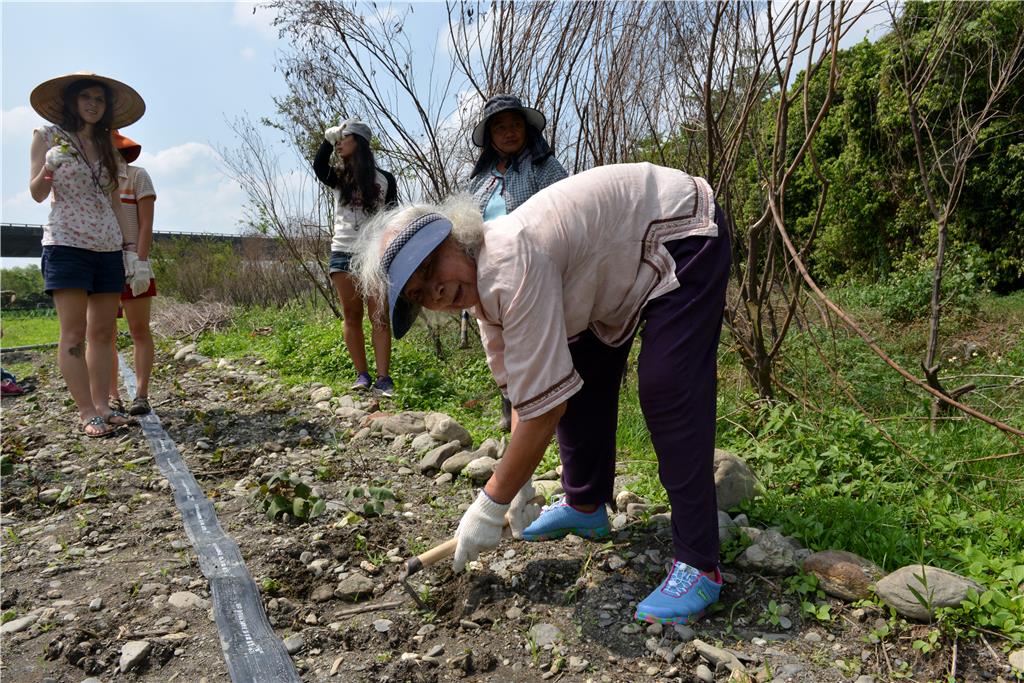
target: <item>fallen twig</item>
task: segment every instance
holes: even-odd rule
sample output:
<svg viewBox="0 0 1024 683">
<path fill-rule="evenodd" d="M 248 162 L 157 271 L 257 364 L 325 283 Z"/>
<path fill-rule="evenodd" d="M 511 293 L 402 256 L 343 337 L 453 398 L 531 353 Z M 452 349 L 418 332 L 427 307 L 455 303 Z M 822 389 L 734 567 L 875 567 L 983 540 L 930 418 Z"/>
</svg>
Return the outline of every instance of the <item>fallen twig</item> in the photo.
<svg viewBox="0 0 1024 683">
<path fill-rule="evenodd" d="M 403 606 L 405 602 L 403 599 L 394 601 L 375 603 L 370 603 L 339 611 L 334 616 L 337 618 L 342 618 L 370 612 L 393 609 Z"/>
</svg>

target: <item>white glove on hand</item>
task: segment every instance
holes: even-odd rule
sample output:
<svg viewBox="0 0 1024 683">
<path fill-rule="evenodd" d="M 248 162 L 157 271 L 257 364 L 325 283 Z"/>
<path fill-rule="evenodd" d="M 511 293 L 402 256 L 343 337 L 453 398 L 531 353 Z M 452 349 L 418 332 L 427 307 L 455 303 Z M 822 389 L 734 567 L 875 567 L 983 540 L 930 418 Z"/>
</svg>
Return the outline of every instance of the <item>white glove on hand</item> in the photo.
<svg viewBox="0 0 1024 683">
<path fill-rule="evenodd" d="M 461 572 L 468 561 L 477 559 L 481 551 L 492 549 L 498 546 L 501 538 L 505 514 L 511 505 L 497 503 L 490 499 L 482 489 L 477 498 L 461 519 L 456 534 L 458 542 L 454 557 L 453 571 Z"/>
<path fill-rule="evenodd" d="M 136 260 L 134 273 L 128 279 L 133 295 L 137 297 L 147 291 L 150 285 L 150 281 L 153 276 L 153 272 L 148 260 Z"/>
<path fill-rule="evenodd" d="M 135 273 L 138 261 L 139 263 L 138 257 L 136 252 L 124 250 L 123 253 L 123 257 L 126 281 L 128 281 L 132 279 Z"/>
<path fill-rule="evenodd" d="M 521 539 L 523 531 L 541 515 L 541 505 L 531 502 L 537 495 L 531 481 L 528 481 L 520 490 L 510 504 L 507 516 L 511 531 L 514 538 Z"/>
<path fill-rule="evenodd" d="M 325 139 L 334 146 L 341 139 L 342 135 L 343 126 L 335 126 L 328 128 L 325 132 Z"/>
<path fill-rule="evenodd" d="M 74 157 L 68 152 L 62 151 L 59 147 L 55 146 L 49 149 L 46 154 L 44 164 L 45 168 L 51 172 L 55 171 L 64 163 L 71 162 Z"/>
</svg>

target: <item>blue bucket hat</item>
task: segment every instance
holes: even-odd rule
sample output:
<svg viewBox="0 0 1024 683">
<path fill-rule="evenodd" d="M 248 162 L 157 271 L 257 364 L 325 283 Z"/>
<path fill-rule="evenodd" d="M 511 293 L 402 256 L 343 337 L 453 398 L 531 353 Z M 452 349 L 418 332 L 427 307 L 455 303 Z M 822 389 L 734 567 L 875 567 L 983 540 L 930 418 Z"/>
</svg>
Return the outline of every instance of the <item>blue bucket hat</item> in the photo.
<svg viewBox="0 0 1024 683">
<path fill-rule="evenodd" d="M 402 292 L 409 279 L 426 259 L 452 232 L 452 223 L 439 213 L 430 213 L 413 219 L 408 225 L 397 232 L 385 249 L 381 259 L 381 265 L 388 277 L 388 299 L 391 328 L 394 337 L 399 340 L 408 332 L 420 312 L 421 306 L 403 297 Z"/>
</svg>

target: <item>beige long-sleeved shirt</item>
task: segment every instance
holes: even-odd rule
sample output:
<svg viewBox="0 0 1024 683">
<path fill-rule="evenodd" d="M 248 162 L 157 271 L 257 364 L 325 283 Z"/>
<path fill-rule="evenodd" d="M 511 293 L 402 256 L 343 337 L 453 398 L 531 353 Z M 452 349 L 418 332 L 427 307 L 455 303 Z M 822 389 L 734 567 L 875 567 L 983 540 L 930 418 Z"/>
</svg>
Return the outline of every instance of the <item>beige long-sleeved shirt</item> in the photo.
<svg viewBox="0 0 1024 683">
<path fill-rule="evenodd" d="M 571 338 L 590 328 L 602 342 L 615 347 L 626 342 L 636 330 L 645 302 L 678 288 L 673 260 L 663 243 L 692 236 L 718 236 L 712 190 L 704 179 L 648 163 L 602 166 L 562 180 L 537 193 L 514 212 L 485 224 L 485 238 L 476 262 L 480 301 L 473 311 L 478 320 L 489 366 L 503 392 L 508 395 L 522 420 L 533 418 L 565 401 L 582 387 L 582 380 L 574 370 L 568 345 Z"/>
</svg>

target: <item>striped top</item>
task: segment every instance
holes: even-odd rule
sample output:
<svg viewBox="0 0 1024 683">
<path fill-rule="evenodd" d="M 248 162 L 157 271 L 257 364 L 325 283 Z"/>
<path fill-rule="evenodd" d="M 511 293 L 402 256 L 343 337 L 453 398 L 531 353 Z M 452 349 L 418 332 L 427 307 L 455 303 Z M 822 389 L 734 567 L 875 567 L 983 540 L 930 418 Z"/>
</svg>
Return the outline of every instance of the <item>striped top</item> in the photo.
<svg viewBox="0 0 1024 683">
<path fill-rule="evenodd" d="M 132 165 L 128 166 L 122 166 L 119 175 L 119 194 L 121 202 L 125 210 L 126 225 L 125 242 L 137 244 L 139 230 L 137 204 L 138 200 L 150 197 L 155 199 L 156 195 L 152 181 L 147 171 L 142 167 Z"/>
</svg>

